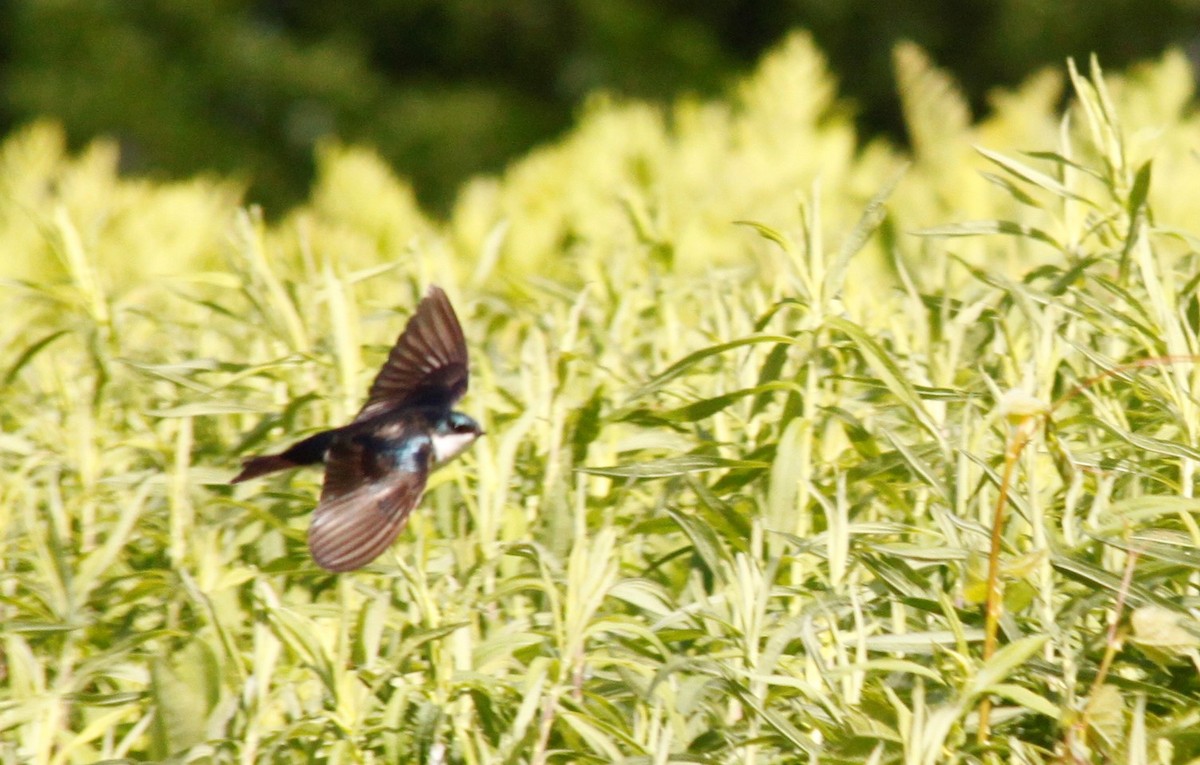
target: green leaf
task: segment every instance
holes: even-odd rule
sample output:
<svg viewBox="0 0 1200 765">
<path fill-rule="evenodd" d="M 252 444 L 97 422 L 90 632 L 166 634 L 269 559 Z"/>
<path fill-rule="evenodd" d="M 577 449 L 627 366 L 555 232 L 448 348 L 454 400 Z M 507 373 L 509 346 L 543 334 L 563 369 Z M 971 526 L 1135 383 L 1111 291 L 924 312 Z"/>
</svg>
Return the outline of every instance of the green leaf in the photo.
<svg viewBox="0 0 1200 765">
<path fill-rule="evenodd" d="M 1123 586 L 1121 576 L 1102 569 L 1087 561 L 1060 554 L 1053 554 L 1050 563 L 1058 570 L 1097 590 L 1106 590 L 1113 594 L 1125 590 L 1128 603 L 1135 606 L 1159 602 L 1153 593 L 1140 585 L 1137 581 L 1131 582 L 1127 588 Z"/>
<path fill-rule="evenodd" d="M 993 173 L 983 172 L 982 177 L 990 183 L 999 187 L 1011 196 L 1018 202 L 1026 206 L 1038 209 L 1038 202 L 1021 188 L 1007 178 Z"/>
<path fill-rule="evenodd" d="M 958 647 L 959 635 L 951 630 L 938 630 L 907 633 L 892 633 L 869 636 L 865 641 L 869 650 L 883 652 L 902 652 L 920 655 L 932 655 L 938 648 L 953 649 Z M 984 632 L 982 628 L 964 630 L 963 635 L 968 642 L 983 642 Z"/>
<path fill-rule="evenodd" d="M 967 696 L 971 698 L 983 693 L 990 693 L 992 687 L 1004 681 L 1043 647 L 1050 636 L 1044 634 L 1024 637 L 1001 647 L 970 680 L 965 688 Z"/>
<path fill-rule="evenodd" d="M 779 381 L 782 375 L 783 368 L 788 359 L 791 348 L 788 344 L 777 344 L 768 354 L 767 358 L 760 369 L 757 381 L 759 386 Z M 763 411 L 771 399 L 771 393 L 775 390 L 763 388 L 761 393 L 756 396 L 751 409 L 751 417 Z"/>
<path fill-rule="evenodd" d="M 1059 250 L 1063 249 L 1061 244 L 1052 236 L 1043 230 L 1026 224 L 1005 220 L 977 220 L 921 229 L 913 232 L 916 236 L 937 237 L 961 237 L 1002 234 L 1037 240 Z"/>
<path fill-rule="evenodd" d="M 908 170 L 909 165 L 905 162 L 869 201 L 856 224 L 846 236 L 838 253 L 826 272 L 823 287 L 823 296 L 827 300 L 841 294 L 847 270 L 852 259 L 863 247 L 886 217 L 885 203 Z"/>
<path fill-rule="evenodd" d="M 164 418 L 199 417 L 230 414 L 262 414 L 266 410 L 231 402 L 213 401 L 200 401 L 147 412 L 152 416 Z"/>
<path fill-rule="evenodd" d="M 948 502 L 950 498 L 950 492 L 939 476 L 935 474 L 930 464 L 900 439 L 900 437 L 888 430 L 882 430 L 885 436 L 912 471 L 917 476 L 927 485 L 932 488 L 941 500 Z"/>
<path fill-rule="evenodd" d="M 216 705 L 219 697 L 219 671 L 215 656 L 204 642 L 194 639 L 170 658 L 158 656 L 151 662 L 151 693 L 158 711 L 153 725 L 156 758 L 164 760 L 206 740 L 209 717 Z"/>
<path fill-rule="evenodd" d="M 731 558 L 714 530 L 701 519 L 669 508 L 667 512 L 689 539 L 696 554 L 708 569 L 710 574 L 714 574 L 722 569 L 722 563 L 731 563 Z"/>
<path fill-rule="evenodd" d="M 1093 533 L 1100 537 L 1126 532 L 1131 522 L 1137 524 L 1149 523 L 1159 518 L 1184 514 L 1200 516 L 1200 498 L 1163 495 L 1152 495 L 1123 498 L 1108 504 L 1097 517 Z"/>
<path fill-rule="evenodd" d="M 751 396 L 757 396 L 776 391 L 802 392 L 798 385 L 788 382 L 772 382 L 700 400 L 674 409 L 656 413 L 661 419 L 672 422 L 694 422 L 708 418 L 744 398 Z"/>
<path fill-rule="evenodd" d="M 1132 221 L 1136 220 L 1140 214 L 1147 210 L 1147 202 L 1151 183 L 1152 169 L 1152 160 L 1147 160 L 1137 169 L 1126 208 Z M 1134 237 L 1131 232 L 1130 238 Z"/>
<path fill-rule="evenodd" d="M 792 253 L 793 246 L 782 233 L 771 227 L 759 222 L 748 220 L 734 220 L 734 224 L 748 227 L 753 229 L 763 238 L 776 244 L 785 253 Z"/>
<path fill-rule="evenodd" d="M 601 467 L 586 467 L 576 468 L 580 472 L 599 476 L 634 478 L 661 478 L 711 470 L 741 468 L 754 468 L 763 469 L 769 467 L 769 463 L 756 461 L 730 459 L 709 455 L 696 454 L 659 459 L 625 465 Z"/>
<path fill-rule="evenodd" d="M 843 667 L 835 667 L 830 669 L 830 674 L 834 676 L 864 672 L 893 673 L 920 676 L 940 684 L 945 684 L 945 678 L 932 668 L 908 660 L 892 658 L 871 659 L 861 664 L 854 664 Z"/>
<path fill-rule="evenodd" d="M 1172 532 L 1164 530 L 1159 531 L 1134 534 L 1127 541 L 1119 537 L 1105 538 L 1097 537 L 1107 545 L 1133 553 L 1145 556 L 1149 559 L 1165 562 L 1195 570 L 1200 570 L 1200 550 L 1196 549 L 1190 535 L 1179 533 L 1172 539 L 1166 536 Z"/>
<path fill-rule="evenodd" d="M 938 443 L 944 451 L 946 446 L 941 429 L 925 408 L 915 388 L 888 353 L 859 325 L 837 316 L 826 319 L 827 326 L 848 336 L 867 360 L 874 371 L 889 389 L 909 410 L 920 424 Z"/>
<path fill-rule="evenodd" d="M 657 391 L 667 383 L 682 375 L 704 360 L 737 348 L 764 343 L 799 344 L 795 338 L 770 334 L 750 336 L 711 346 L 689 354 L 652 378 L 630 396 L 629 401 L 635 401 Z"/>
<path fill-rule="evenodd" d="M 1037 713 L 1049 717 L 1054 720 L 1059 720 L 1062 712 L 1060 708 L 1047 699 L 1022 686 L 1006 683 L 999 683 L 989 687 L 988 692 L 1009 700 Z"/>
<path fill-rule="evenodd" d="M 605 401 L 604 388 L 600 386 L 595 389 L 585 405 L 578 410 L 572 431 L 572 459 L 575 464 L 583 462 L 587 456 L 588 448 L 601 433 L 601 420 L 600 413 Z"/>
<path fill-rule="evenodd" d="M 1018 161 L 982 147 L 976 145 L 975 150 L 982 156 L 1000 167 L 1012 175 L 1030 184 L 1048 191 L 1057 196 L 1077 201 L 1086 201 L 1085 199 L 1069 189 L 1052 177 Z"/>
<path fill-rule="evenodd" d="M 61 337 L 70 334 L 70 330 L 65 329 L 52 332 L 40 338 L 28 346 L 9 367 L 0 384 L 6 388 L 14 382 L 23 368 L 31 362 L 36 356 Z"/>
</svg>

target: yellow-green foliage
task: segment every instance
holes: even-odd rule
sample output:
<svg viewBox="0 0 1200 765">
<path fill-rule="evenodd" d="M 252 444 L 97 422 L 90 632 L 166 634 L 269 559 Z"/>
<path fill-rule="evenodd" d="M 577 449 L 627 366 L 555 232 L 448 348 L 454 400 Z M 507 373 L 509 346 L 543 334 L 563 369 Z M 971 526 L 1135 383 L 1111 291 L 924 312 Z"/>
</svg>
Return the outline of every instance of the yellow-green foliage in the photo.
<svg viewBox="0 0 1200 765">
<path fill-rule="evenodd" d="M 1197 411 L 1196 257 L 1199 132 L 1187 59 L 1176 53 L 1118 76 L 1052 70 L 994 98 L 990 115 L 973 118 L 950 77 L 910 45 L 894 52 L 912 151 L 860 139 L 813 42 L 793 35 L 723 102 L 682 101 L 667 110 L 596 96 L 570 135 L 465 188 L 448 222 L 425 217 L 409 188 L 364 148 L 323 147 L 311 201 L 276 223 L 240 207 L 237 183 L 209 178 L 171 185 L 120 178 L 116 150 L 103 141 L 72 157 L 53 124 L 33 124 L 0 147 L 0 537 L 0 763 L 104 760 L 409 762 L 798 761 L 954 762 L 996 751 L 1007 761 L 1180 761 L 1196 757 L 1194 642 L 1179 637 L 1195 627 Z M 352 417 L 388 345 L 428 283 L 446 286 L 464 321 L 474 368 L 464 406 L 489 432 L 460 462 L 438 474 L 394 551 L 363 572 L 331 577 L 310 563 L 303 536 L 321 476 L 307 470 L 230 488 L 238 461 Z M 1092 374 L 1151 356 L 1174 356 L 1174 366 L 1123 373 L 1064 401 L 1022 459 L 1003 536 L 1004 648 L 983 663 L 978 600 L 1010 417 L 1039 412 Z M 1107 626 L 1121 603 L 1146 651 L 1105 658 Z M 976 748 L 978 699 L 994 697 L 992 741 Z M 1075 95 L 1065 116 L 1056 111 L 1064 86 Z"/>
<path fill-rule="evenodd" d="M 502 279 L 537 272 L 580 284 L 629 261 L 636 266 L 667 257 L 675 270 L 699 274 L 714 266 L 745 265 L 755 248 L 752 234 L 730 222 L 747 219 L 794 227 L 800 203 L 819 201 L 827 229 L 845 232 L 883 182 L 910 161 L 912 166 L 888 207 L 901 232 L 963 219 L 1007 219 L 1045 224 L 1043 212 L 1015 206 L 984 179 L 976 145 L 1003 153 L 1057 150 L 1062 124 L 1056 109 L 1065 78 L 1059 70 L 1040 73 L 1015 92 L 996 92 L 991 115 L 976 124 L 950 75 L 937 70 L 915 45 L 896 49 L 897 77 L 914 154 L 908 158 L 882 140 L 861 145 L 850 121 L 850 106 L 838 101 L 833 77 L 807 35 L 794 35 L 724 102 L 682 101 L 669 110 L 597 97 L 586 109 L 578 128 L 561 141 L 515 162 L 500 178 L 477 179 L 465 188 L 450 220 L 442 225 L 423 216 L 410 189 L 368 151 L 327 145 L 318 156 L 319 177 L 310 202 L 270 231 L 272 257 L 309 258 L 350 268 L 403 260 L 411 250 L 438 248 L 441 269 L 451 262 L 478 283 L 498 268 Z M 62 208 L 82 238 L 96 269 L 118 290 L 155 276 L 213 267 L 228 240 L 236 212 L 236 185 L 209 179 L 166 185 L 119 179 L 115 146 L 100 141 L 77 158 L 66 156 L 61 132 L 51 124 L 35 124 L 6 140 L 0 160 L 3 197 L 0 232 L 9 247 L 0 275 L 39 279 L 63 276 L 62 255 L 55 255 L 54 216 Z M 1186 228 L 1196 180 L 1194 151 L 1200 127 L 1187 111 L 1193 88 L 1186 57 L 1173 53 L 1109 82 L 1128 144 L 1130 168 L 1153 155 L 1157 162 L 1151 201 L 1161 224 Z M 504 235 L 498 262 L 477 270 L 495 244 L 498 226 Z"/>
<path fill-rule="evenodd" d="M 124 290 L 162 275 L 178 275 L 213 264 L 218 247 L 228 230 L 229 217 L 238 197 L 234 184 L 201 179 L 185 183 L 165 184 L 124 180 L 118 176 L 118 155 L 115 145 L 101 140 L 77 157 L 67 156 L 62 131 L 52 124 L 39 122 L 9 137 L 0 150 L 0 238 L 6 245 L 0 276 L 51 282 L 64 277 L 70 269 L 62 249 L 63 226 L 73 230 L 109 289 Z"/>
</svg>

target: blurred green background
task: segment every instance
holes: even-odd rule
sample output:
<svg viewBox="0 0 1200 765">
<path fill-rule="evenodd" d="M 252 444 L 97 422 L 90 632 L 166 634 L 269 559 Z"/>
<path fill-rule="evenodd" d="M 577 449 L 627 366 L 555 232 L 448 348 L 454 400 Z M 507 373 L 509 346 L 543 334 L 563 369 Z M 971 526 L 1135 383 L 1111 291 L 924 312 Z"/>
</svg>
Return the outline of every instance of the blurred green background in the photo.
<svg viewBox="0 0 1200 765">
<path fill-rule="evenodd" d="M 1200 5 L 1194 0 L 920 0 L 886 4 L 867 0 L 713 0 L 709 2 L 610 0 L 365 0 L 347 4 L 293 0 L 11 0 L 0 7 L 0 131 L 7 133 L 39 116 L 62 121 L 74 148 L 102 135 L 119 140 L 124 171 L 165 180 L 208 171 L 241 179 L 248 199 L 276 215 L 307 196 L 314 170 L 314 144 L 327 139 L 373 146 L 403 176 L 410 178 L 428 212 L 445 213 L 461 181 L 475 173 L 498 171 L 508 159 L 564 131 L 585 98 L 598 90 L 665 102 L 684 92 L 717 96 L 792 28 L 809 28 L 840 80 L 840 92 L 852 99 L 860 131 L 904 140 L 890 58 L 896 40 L 914 40 L 960 80 L 978 117 L 986 111 L 989 88 L 1014 85 L 1033 70 L 1096 52 L 1109 70 L 1156 55 L 1168 45 L 1195 48 Z"/>
</svg>

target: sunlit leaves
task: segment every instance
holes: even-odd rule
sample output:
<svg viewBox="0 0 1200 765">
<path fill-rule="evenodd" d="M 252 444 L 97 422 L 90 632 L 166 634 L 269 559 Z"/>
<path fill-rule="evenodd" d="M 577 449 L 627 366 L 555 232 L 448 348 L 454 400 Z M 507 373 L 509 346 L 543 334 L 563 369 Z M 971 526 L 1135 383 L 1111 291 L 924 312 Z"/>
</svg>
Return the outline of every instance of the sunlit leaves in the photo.
<svg viewBox="0 0 1200 765">
<path fill-rule="evenodd" d="M 949 81 L 909 48 L 900 59 L 920 155 L 902 179 L 892 153 L 853 145 L 821 86 L 797 102 L 771 88 L 824 76 L 803 42 L 767 64 L 738 107 L 694 103 L 669 120 L 648 106 L 597 106 L 577 133 L 472 192 L 443 238 L 363 154 L 329 152 L 326 182 L 308 213 L 278 224 L 229 208 L 214 216 L 189 193 L 173 215 L 152 183 L 105 209 L 105 173 L 68 167 L 89 191 L 30 232 L 0 213 L 5 251 L 62 256 L 51 276 L 5 287 L 15 309 L 0 346 L 0 760 L 82 762 L 172 758 L 209 761 L 644 762 L 940 762 L 995 758 L 1034 763 L 1098 752 L 1115 761 L 1152 761 L 1146 751 L 1196 758 L 1194 605 L 1200 525 L 1195 489 L 1200 446 L 1196 353 L 1194 209 L 1161 231 L 1164 177 L 1190 189 L 1169 161 L 1127 158 L 1113 94 L 1075 72 L 1079 106 L 1040 150 L 980 143 Z M 312 564 L 303 541 L 321 477 L 303 470 L 229 488 L 240 457 L 279 447 L 349 415 L 414 302 L 431 280 L 452 291 L 472 349 L 471 391 L 461 404 L 489 431 L 461 460 L 439 471 L 391 553 L 357 574 L 333 576 Z M 1015 467 L 998 559 L 1003 611 L 998 649 L 983 657 L 987 548 L 1005 464 Z M 222 232 L 200 269 L 191 250 L 137 237 L 134 199 L 146 201 L 155 231 L 177 227 L 192 246 Z M 171 258 L 167 282 L 109 270 L 125 247 L 133 264 Z M 1031 418 L 1039 425 L 1022 453 L 1010 455 L 1012 428 Z M 978 747 L 978 702 L 993 703 L 991 741 Z"/>
</svg>

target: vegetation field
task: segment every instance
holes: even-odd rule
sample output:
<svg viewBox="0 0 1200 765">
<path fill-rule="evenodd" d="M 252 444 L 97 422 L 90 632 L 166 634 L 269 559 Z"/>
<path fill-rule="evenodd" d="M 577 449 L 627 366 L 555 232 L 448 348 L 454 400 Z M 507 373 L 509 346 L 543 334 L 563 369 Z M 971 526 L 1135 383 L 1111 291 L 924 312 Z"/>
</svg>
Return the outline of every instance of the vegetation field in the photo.
<svg viewBox="0 0 1200 765">
<path fill-rule="evenodd" d="M 767 57 L 727 101 L 682 100 L 668 111 L 597 97 L 568 137 L 463 188 L 448 220 L 425 217 L 410 190 L 365 149 L 326 145 L 310 200 L 281 221 L 266 221 L 220 178 L 168 184 L 121 179 L 111 145 L 69 155 L 54 125 L 31 125 L 0 150 L 0 762 L 691 763 L 1194 762 L 1200 755 L 1200 499 L 1195 498 L 1200 458 L 1200 135 L 1189 65 L 1179 53 L 1120 74 L 1079 61 L 997 94 L 987 119 L 973 118 L 951 79 L 911 46 L 893 54 L 912 149 L 859 140 L 836 84 L 809 39 L 797 35 Z M 436 282 L 458 306 L 472 355 L 471 390 L 460 406 L 488 431 L 461 460 L 439 472 L 394 548 L 363 571 L 335 576 L 313 565 L 303 541 L 322 475 L 309 469 L 230 487 L 241 459 L 349 419 L 420 294 Z"/>
</svg>

